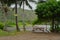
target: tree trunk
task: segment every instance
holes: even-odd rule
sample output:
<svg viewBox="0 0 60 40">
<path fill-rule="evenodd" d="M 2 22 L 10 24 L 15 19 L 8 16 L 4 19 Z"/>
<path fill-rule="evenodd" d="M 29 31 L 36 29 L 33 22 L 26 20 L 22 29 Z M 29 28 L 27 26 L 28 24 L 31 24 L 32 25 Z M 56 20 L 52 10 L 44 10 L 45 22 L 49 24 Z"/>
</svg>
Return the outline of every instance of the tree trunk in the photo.
<svg viewBox="0 0 60 40">
<path fill-rule="evenodd" d="M 59 20 L 57 20 L 55 26 L 55 31 L 58 32 L 59 32 Z"/>
<path fill-rule="evenodd" d="M 23 27 L 24 31 L 26 31 L 25 26 L 24 15 L 24 14 L 23 15 Z M 23 3 L 23 13 L 24 13 L 24 2 Z"/>
<path fill-rule="evenodd" d="M 16 30 L 19 31 L 20 31 L 19 27 L 18 26 L 18 21 L 17 10 L 17 0 L 15 0 L 15 13 L 16 17 L 15 15 L 16 25 Z"/>
<path fill-rule="evenodd" d="M 52 30 L 50 31 L 54 32 L 54 18 L 52 18 Z"/>
<path fill-rule="evenodd" d="M 4 26 L 3 30 L 6 31 L 7 31 L 7 16 L 5 11 L 4 15 L 4 19 L 5 23 L 4 21 Z"/>
<path fill-rule="evenodd" d="M 45 23 L 46 27 L 46 30 L 48 33 L 47 26 L 49 24 Z"/>
<path fill-rule="evenodd" d="M 7 12 L 8 12 L 7 8 L 8 10 L 7 5 L 2 4 L 2 8 L 4 15 L 3 13 L 4 17 L 4 26 L 3 30 L 6 31 L 7 31 L 7 20 L 8 22 L 7 17 Z"/>
</svg>

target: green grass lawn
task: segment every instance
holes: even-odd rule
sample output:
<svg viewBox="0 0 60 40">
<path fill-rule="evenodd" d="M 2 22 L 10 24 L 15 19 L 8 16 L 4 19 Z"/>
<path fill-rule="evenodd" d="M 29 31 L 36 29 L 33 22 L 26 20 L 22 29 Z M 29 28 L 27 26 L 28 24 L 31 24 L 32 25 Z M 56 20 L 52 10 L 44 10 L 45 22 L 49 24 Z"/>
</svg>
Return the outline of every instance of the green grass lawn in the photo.
<svg viewBox="0 0 60 40">
<path fill-rule="evenodd" d="M 3 32 L 5 31 L 0 30 L 0 36 L 8 36 L 9 35 L 8 32 Z"/>
<path fill-rule="evenodd" d="M 22 22 L 18 22 L 18 26 L 21 27 L 23 27 L 23 23 Z M 29 26 L 33 24 L 26 23 L 25 22 L 26 26 Z M 13 27 L 17 26 L 15 24 L 11 24 L 12 28 Z"/>
<path fill-rule="evenodd" d="M 11 36 L 22 35 L 27 32 L 30 32 L 28 31 L 24 31 L 26 32 L 22 31 L 19 32 L 15 31 L 11 32 L 7 32 L 0 30 L 0 37 L 7 36 Z"/>
<path fill-rule="evenodd" d="M 12 32 L 8 32 L 0 30 L 0 37 L 3 36 L 13 36 L 19 34 L 21 32 L 15 32 L 17 31 Z"/>
</svg>

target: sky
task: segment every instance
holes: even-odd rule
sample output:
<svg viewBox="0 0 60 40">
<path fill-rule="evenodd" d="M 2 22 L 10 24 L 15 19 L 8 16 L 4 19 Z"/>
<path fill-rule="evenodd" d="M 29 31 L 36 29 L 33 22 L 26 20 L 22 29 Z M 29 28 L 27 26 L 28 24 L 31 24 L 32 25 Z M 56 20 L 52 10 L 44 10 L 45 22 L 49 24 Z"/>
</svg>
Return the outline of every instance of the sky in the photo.
<svg viewBox="0 0 60 40">
<path fill-rule="evenodd" d="M 31 2 L 28 3 L 31 5 L 33 9 L 32 10 L 34 10 L 35 10 L 37 5 L 35 3 Z M 25 6 L 24 9 L 27 10 L 31 10 L 31 9 L 27 6 L 26 5 L 25 3 L 24 6 Z M 11 8 L 14 8 L 15 6 L 15 4 L 13 4 L 12 3 Z M 17 4 L 18 9 L 19 7 L 19 5 Z M 23 8 L 23 6 L 22 4 L 21 8 Z M 38 0 L 34 0 L 36 1 Z M 60 0 L 56 0 L 58 1 Z"/>
<path fill-rule="evenodd" d="M 37 5 L 34 3 L 30 2 L 28 3 L 32 6 L 33 10 L 35 9 Z M 24 9 L 29 10 L 31 10 L 28 6 L 27 7 L 25 3 L 24 6 L 25 6 Z M 15 6 L 15 4 L 13 4 L 12 3 L 11 8 L 14 8 Z M 19 5 L 17 4 L 18 9 L 19 7 Z M 23 8 L 23 5 L 20 7 Z"/>
<path fill-rule="evenodd" d="M 32 10 L 36 9 L 36 5 L 37 6 L 35 3 L 31 2 L 28 3 L 32 6 Z M 24 6 L 25 6 L 24 9 L 29 10 L 31 10 L 28 6 L 27 7 L 25 3 Z M 9 7 L 14 8 L 15 6 L 15 4 L 13 4 Z M 17 4 L 18 9 L 19 7 L 19 5 Z M 23 5 L 20 7 L 23 8 Z M 38 0 L 36 0 L 36 1 L 37 1 Z"/>
</svg>

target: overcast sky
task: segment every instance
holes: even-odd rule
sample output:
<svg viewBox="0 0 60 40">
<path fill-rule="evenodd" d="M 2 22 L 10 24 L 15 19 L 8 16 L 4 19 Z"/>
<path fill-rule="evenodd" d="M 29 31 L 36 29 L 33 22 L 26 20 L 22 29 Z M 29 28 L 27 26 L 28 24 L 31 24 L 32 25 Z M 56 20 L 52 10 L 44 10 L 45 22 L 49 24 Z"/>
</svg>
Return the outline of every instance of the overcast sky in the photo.
<svg viewBox="0 0 60 40">
<path fill-rule="evenodd" d="M 33 10 L 36 8 L 36 4 L 31 2 L 28 3 L 32 6 Z M 31 10 L 28 6 L 27 7 L 25 3 L 24 6 L 25 6 L 24 9 L 29 10 Z M 11 8 L 14 8 L 15 6 L 13 3 L 11 6 Z M 19 7 L 19 5 L 17 5 L 18 9 Z M 23 8 L 23 5 L 20 7 Z"/>
<path fill-rule="evenodd" d="M 37 5 L 35 3 L 31 2 L 28 3 L 32 6 L 33 10 L 37 8 L 36 7 Z M 24 6 L 25 6 L 24 9 L 29 10 L 31 10 L 28 6 L 27 7 L 25 3 Z M 13 3 L 11 6 L 11 8 L 14 8 L 15 6 Z M 17 5 L 18 9 L 19 7 L 19 5 Z M 20 7 L 23 8 L 23 5 Z M 36 1 L 38 0 L 34 0 Z M 57 0 L 57 1 L 58 1 L 59 0 Z"/>
</svg>

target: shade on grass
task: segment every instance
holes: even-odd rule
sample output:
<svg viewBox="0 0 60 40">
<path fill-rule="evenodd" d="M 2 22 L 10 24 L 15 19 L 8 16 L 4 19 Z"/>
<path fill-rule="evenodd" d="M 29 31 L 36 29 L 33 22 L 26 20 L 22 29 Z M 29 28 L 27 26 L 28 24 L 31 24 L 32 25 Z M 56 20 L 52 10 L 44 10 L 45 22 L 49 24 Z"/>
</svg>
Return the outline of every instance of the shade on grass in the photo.
<svg viewBox="0 0 60 40">
<path fill-rule="evenodd" d="M 26 33 L 30 32 L 28 31 L 23 32 L 25 31 L 16 32 L 18 31 L 8 32 L 0 30 L 0 37 L 5 36 L 11 36 L 22 35 L 25 33 Z"/>
</svg>

